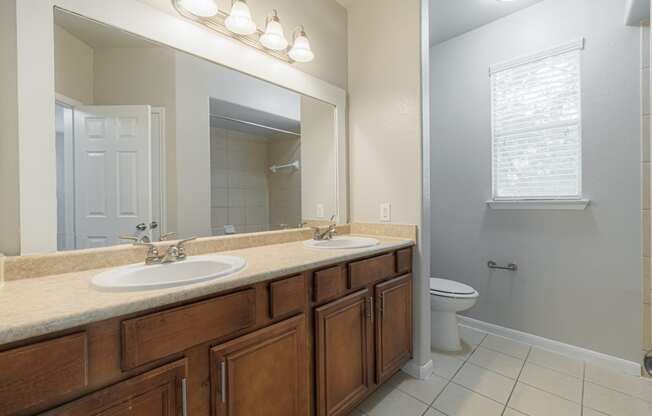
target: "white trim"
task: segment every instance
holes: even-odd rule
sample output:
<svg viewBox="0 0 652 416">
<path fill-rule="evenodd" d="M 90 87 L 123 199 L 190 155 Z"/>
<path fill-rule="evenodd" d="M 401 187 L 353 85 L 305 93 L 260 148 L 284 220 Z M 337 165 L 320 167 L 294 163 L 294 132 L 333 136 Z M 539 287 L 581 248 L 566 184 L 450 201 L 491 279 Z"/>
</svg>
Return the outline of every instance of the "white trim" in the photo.
<svg viewBox="0 0 652 416">
<path fill-rule="evenodd" d="M 574 358 L 578 359 L 623 373 L 637 376 L 641 376 L 641 364 L 602 353 L 527 333 L 493 324 L 471 318 L 464 316 L 459 316 L 460 325 L 517 341 Z"/>
<path fill-rule="evenodd" d="M 415 360 L 411 360 L 402 367 L 402 371 L 406 373 L 414 378 L 421 380 L 426 380 L 431 376 L 434 371 L 434 363 L 432 359 L 428 360 L 425 364 L 421 365 L 417 364 Z"/>
<path fill-rule="evenodd" d="M 585 199 L 575 199 L 571 200 L 555 199 L 544 199 L 540 200 L 489 200 L 485 202 L 491 209 L 498 210 L 584 210 L 589 204 L 591 200 Z"/>
<path fill-rule="evenodd" d="M 68 106 L 72 108 L 85 105 L 85 104 L 80 101 L 77 100 L 69 97 L 60 93 L 55 92 L 55 101 L 59 102 Z"/>
<path fill-rule="evenodd" d="M 534 62 L 571 51 L 584 49 L 585 42 L 583 37 L 579 39 L 532 54 L 523 56 L 499 63 L 490 65 L 489 74 L 491 76 L 496 73 Z"/>
<path fill-rule="evenodd" d="M 152 114 L 158 114 L 160 118 L 159 129 L 159 162 L 159 195 L 153 195 L 153 198 L 159 198 L 160 218 L 159 231 L 161 235 L 168 232 L 167 223 L 167 176 L 166 153 L 166 110 L 164 107 L 152 106 L 151 111 Z"/>
<path fill-rule="evenodd" d="M 430 351 L 431 341 L 431 322 L 429 286 L 431 255 L 431 211 L 430 166 L 431 162 L 430 147 L 430 54 L 429 28 L 430 0 L 420 0 L 420 62 L 421 84 L 420 96 L 421 106 L 420 122 L 421 126 L 420 149 L 420 206 L 418 230 L 418 239 L 414 257 L 413 310 L 414 323 L 413 338 L 413 363 L 409 363 L 406 371 L 416 377 L 424 378 L 430 375 L 428 371 L 432 367 Z"/>
</svg>

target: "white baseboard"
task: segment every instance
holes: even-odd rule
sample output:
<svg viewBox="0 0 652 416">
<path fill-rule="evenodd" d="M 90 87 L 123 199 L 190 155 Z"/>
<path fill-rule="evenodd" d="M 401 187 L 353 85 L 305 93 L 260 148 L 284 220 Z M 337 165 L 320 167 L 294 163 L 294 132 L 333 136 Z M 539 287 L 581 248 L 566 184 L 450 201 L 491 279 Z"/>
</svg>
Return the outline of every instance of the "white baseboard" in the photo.
<svg viewBox="0 0 652 416">
<path fill-rule="evenodd" d="M 602 353 L 545 338 L 478 320 L 463 316 L 458 316 L 460 325 L 495 335 L 509 338 L 514 340 L 578 359 L 620 372 L 637 376 L 641 376 L 641 364 Z"/>
<path fill-rule="evenodd" d="M 430 377 L 434 370 L 434 364 L 432 360 L 428 360 L 425 364 L 421 365 L 417 364 L 414 360 L 412 360 L 405 364 L 401 371 L 403 371 L 414 378 L 424 380 Z"/>
</svg>

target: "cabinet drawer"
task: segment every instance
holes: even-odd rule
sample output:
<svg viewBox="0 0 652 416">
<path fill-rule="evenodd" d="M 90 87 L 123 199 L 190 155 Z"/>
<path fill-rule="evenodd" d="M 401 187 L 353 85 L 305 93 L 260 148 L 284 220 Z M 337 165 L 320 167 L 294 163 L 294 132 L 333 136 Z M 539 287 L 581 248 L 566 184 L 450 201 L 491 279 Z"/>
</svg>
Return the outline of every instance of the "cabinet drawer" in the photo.
<svg viewBox="0 0 652 416">
<path fill-rule="evenodd" d="M 348 288 L 351 289 L 364 286 L 366 285 L 385 278 L 390 277 L 395 274 L 395 257 L 394 253 L 389 253 L 377 257 L 355 262 L 349 264 L 349 271 Z"/>
<path fill-rule="evenodd" d="M 412 248 L 408 248 L 406 249 L 402 249 L 397 251 L 396 268 L 397 273 L 401 274 L 403 273 L 407 273 L 411 272 L 412 268 Z"/>
<path fill-rule="evenodd" d="M 241 291 L 169 310 L 123 321 L 122 326 L 122 363 L 123 369 L 130 369 L 184 350 L 204 342 L 230 335 L 255 324 L 255 288 Z"/>
<path fill-rule="evenodd" d="M 87 376 L 88 360 L 87 355 L 87 337 L 85 333 L 79 333 L 7 351 L 0 353 L 0 415 L 7 415 L 48 402 L 53 402 L 86 387 L 88 383 Z"/>
<path fill-rule="evenodd" d="M 336 266 L 327 269 L 316 271 L 313 278 L 313 285 L 314 291 L 313 300 L 317 303 L 336 298 L 346 292 L 347 288 L 345 269 L 341 266 Z"/>
<path fill-rule="evenodd" d="M 110 386 L 42 414 L 42 416 L 88 416 L 92 415 L 113 416 L 141 415 L 154 416 L 169 416 L 185 414 L 187 409 L 182 409 L 185 402 L 183 387 L 183 380 L 186 376 L 187 361 L 182 359 Z"/>
<path fill-rule="evenodd" d="M 306 300 L 306 292 L 305 279 L 303 275 L 298 275 L 270 283 L 269 290 L 269 295 L 270 315 L 273 319 L 302 311 L 305 306 Z"/>
</svg>

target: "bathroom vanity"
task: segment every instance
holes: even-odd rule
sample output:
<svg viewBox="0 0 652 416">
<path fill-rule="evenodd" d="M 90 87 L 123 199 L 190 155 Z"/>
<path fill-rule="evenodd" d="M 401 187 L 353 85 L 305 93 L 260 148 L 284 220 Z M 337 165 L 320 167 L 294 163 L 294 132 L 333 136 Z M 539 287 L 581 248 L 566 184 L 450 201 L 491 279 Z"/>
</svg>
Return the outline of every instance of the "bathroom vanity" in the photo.
<svg viewBox="0 0 652 416">
<path fill-rule="evenodd" d="M 30 415 L 42 413 L 49 415 L 217 415 L 240 416 L 345 415 L 410 359 L 412 351 L 412 243 L 404 243 L 369 252 L 311 270 L 234 287 L 208 295 L 13 342 L 0 347 L 0 415 Z"/>
</svg>

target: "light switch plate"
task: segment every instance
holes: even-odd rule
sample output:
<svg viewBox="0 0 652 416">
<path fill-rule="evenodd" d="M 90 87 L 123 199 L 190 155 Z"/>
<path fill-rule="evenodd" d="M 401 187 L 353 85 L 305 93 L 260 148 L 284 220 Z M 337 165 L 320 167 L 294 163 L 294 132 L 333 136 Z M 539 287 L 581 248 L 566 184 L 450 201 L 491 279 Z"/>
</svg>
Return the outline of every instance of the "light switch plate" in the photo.
<svg viewBox="0 0 652 416">
<path fill-rule="evenodd" d="M 380 221 L 386 222 L 390 222 L 391 220 L 391 204 L 388 202 L 384 203 L 380 203 Z"/>
<path fill-rule="evenodd" d="M 317 218 L 324 218 L 324 205 L 322 204 L 317 204 L 316 207 L 316 214 Z"/>
</svg>

